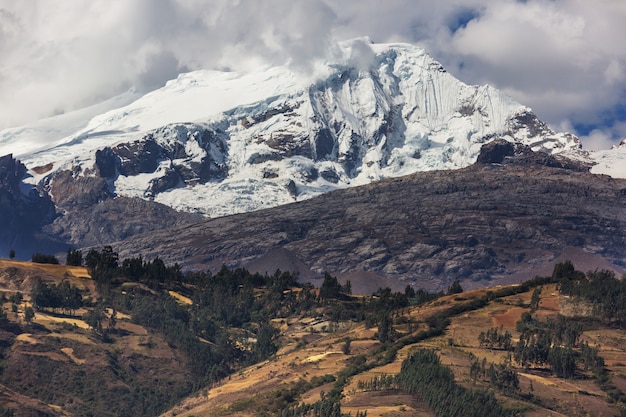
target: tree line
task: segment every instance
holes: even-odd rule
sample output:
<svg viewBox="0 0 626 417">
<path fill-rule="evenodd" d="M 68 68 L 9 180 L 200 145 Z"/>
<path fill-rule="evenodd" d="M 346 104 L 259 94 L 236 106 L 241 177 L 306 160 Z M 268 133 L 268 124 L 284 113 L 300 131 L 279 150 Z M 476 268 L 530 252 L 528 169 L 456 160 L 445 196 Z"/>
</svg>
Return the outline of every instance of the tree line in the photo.
<svg viewBox="0 0 626 417">
<path fill-rule="evenodd" d="M 72 285 L 65 279 L 57 285 L 53 283 L 46 283 L 38 278 L 32 288 L 30 294 L 32 304 L 35 309 L 40 310 L 51 310 L 56 313 L 59 310 L 66 314 L 73 315 L 79 308 L 83 306 L 83 300 L 81 291 L 76 286 Z"/>
<path fill-rule="evenodd" d="M 449 368 L 441 364 L 439 357 L 433 349 L 420 349 L 403 361 L 400 373 L 397 375 L 396 382 L 399 387 L 405 391 L 418 396 L 426 401 L 433 410 L 436 416 L 497 417 L 507 417 L 512 414 L 504 409 L 491 392 L 469 390 L 455 382 L 453 373 Z"/>
<path fill-rule="evenodd" d="M 618 280 L 612 270 L 596 270 L 585 273 L 576 270 L 569 260 L 555 268 L 555 277 L 558 281 L 560 293 L 589 303 L 592 308 L 592 314 L 597 318 L 618 326 L 622 328 L 626 328 L 626 276 Z"/>
</svg>

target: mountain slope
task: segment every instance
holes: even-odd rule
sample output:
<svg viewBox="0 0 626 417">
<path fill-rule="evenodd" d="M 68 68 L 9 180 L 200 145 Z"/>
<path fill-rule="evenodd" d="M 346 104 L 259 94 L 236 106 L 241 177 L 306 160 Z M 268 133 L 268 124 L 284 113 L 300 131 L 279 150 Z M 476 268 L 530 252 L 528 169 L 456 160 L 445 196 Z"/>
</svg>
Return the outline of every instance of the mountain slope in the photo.
<svg viewBox="0 0 626 417">
<path fill-rule="evenodd" d="M 472 291 L 440 298 L 433 302 L 396 310 L 398 318 L 393 325 L 397 339 L 396 351 L 376 341 L 379 327 L 369 327 L 360 323 L 339 321 L 331 330 L 318 330 L 329 323 L 288 317 L 281 319 L 281 339 L 285 344 L 271 360 L 247 368 L 225 380 L 209 391 L 192 396 L 162 415 L 169 417 L 181 415 L 207 416 L 220 415 L 244 416 L 259 415 L 263 410 L 269 415 L 288 415 L 285 397 L 298 404 L 313 404 L 331 396 L 339 386 L 341 411 L 353 415 L 366 412 L 368 416 L 386 416 L 487 415 L 470 411 L 470 404 L 463 402 L 465 413 L 438 413 L 427 403 L 428 395 L 410 395 L 391 380 L 405 369 L 406 359 L 422 349 L 432 350 L 449 369 L 457 383 L 472 391 L 486 390 L 494 394 L 507 412 L 499 415 L 537 416 L 556 415 L 578 416 L 589 415 L 618 416 L 624 405 L 612 398 L 607 386 L 617 392 L 623 389 L 622 363 L 624 330 L 620 329 L 584 329 L 580 335 L 580 345 L 594 346 L 606 361 L 608 383 L 602 383 L 580 365 L 575 378 L 558 378 L 547 364 L 524 367 L 512 361 L 513 351 L 480 342 L 479 335 L 493 332 L 518 339 L 522 314 L 533 314 L 533 324 L 552 320 L 552 324 L 582 326 L 586 318 L 572 317 L 571 307 L 580 307 L 558 292 L 553 284 L 534 288 L 541 294 L 539 308 L 532 311 L 530 307 L 533 289 L 517 293 L 519 286 Z M 442 333 L 429 337 L 426 324 L 444 320 L 447 315 L 450 321 Z M 508 385 L 503 370 L 518 384 Z M 437 384 L 443 377 L 438 374 L 430 383 Z M 441 391 L 451 395 L 451 386 Z M 425 380 L 428 374 L 429 368 L 422 373 Z M 458 404 L 458 397 L 449 400 Z M 491 295 L 492 301 L 484 302 Z"/>
<path fill-rule="evenodd" d="M 591 174 L 575 167 L 564 167 L 556 158 L 498 141 L 485 148 L 479 163 L 461 170 L 425 172 L 364 186 L 332 192 L 311 200 L 252 213 L 214 219 L 193 225 L 130 238 L 114 245 L 123 256 L 140 253 L 147 257 L 161 256 L 168 262 L 176 261 L 188 268 L 231 266 L 261 265 L 272 273 L 271 258 L 282 259 L 288 252 L 293 258 L 287 265 L 308 265 L 299 272 L 306 278 L 314 277 L 326 270 L 336 274 L 360 272 L 390 278 L 400 288 L 410 281 L 423 288 L 446 288 L 454 279 L 482 281 L 476 285 L 485 286 L 508 281 L 516 282 L 515 273 L 523 271 L 534 274 L 541 270 L 541 265 L 550 263 L 571 250 L 581 262 L 590 262 L 580 268 L 611 267 L 621 272 L 626 264 L 626 181 Z M 361 280 L 352 278 L 354 288 L 370 280 L 370 276 Z"/>
</svg>

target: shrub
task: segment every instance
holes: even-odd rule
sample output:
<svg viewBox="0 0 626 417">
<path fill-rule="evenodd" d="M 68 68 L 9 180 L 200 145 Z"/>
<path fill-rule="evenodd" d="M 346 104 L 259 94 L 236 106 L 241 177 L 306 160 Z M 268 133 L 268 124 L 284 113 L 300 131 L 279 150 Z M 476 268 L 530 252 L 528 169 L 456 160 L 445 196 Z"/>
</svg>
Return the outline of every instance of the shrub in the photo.
<svg viewBox="0 0 626 417">
<path fill-rule="evenodd" d="M 50 264 L 59 264 L 59 260 L 53 255 L 50 255 L 38 253 L 34 253 L 32 256 L 31 261 L 35 263 Z"/>
</svg>

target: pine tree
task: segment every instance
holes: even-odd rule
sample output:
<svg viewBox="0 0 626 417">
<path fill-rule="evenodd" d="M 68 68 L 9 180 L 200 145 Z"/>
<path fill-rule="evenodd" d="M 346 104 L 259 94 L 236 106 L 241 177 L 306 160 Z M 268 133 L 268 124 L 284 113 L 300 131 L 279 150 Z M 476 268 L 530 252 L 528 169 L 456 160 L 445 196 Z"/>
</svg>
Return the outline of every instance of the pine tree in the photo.
<svg viewBox="0 0 626 417">
<path fill-rule="evenodd" d="M 531 311 L 535 311 L 535 310 L 539 309 L 541 288 L 535 288 L 532 294 L 530 304 Z"/>
<path fill-rule="evenodd" d="M 389 314 L 385 313 L 382 318 L 378 328 L 378 338 L 381 343 L 384 343 L 390 340 L 392 335 L 393 329 L 391 320 Z"/>
<path fill-rule="evenodd" d="M 66 259 L 66 265 L 71 266 L 81 266 L 83 261 L 82 251 L 78 250 L 73 250 L 69 247 L 67 252 Z"/>
<path fill-rule="evenodd" d="M 453 283 L 449 286 L 447 294 L 451 295 L 454 294 L 462 293 L 463 291 L 463 289 L 458 279 L 455 279 Z"/>
<path fill-rule="evenodd" d="M 27 323 L 31 323 L 35 316 L 35 313 L 33 308 L 29 306 L 25 308 L 24 312 L 24 316 L 25 320 Z"/>
</svg>

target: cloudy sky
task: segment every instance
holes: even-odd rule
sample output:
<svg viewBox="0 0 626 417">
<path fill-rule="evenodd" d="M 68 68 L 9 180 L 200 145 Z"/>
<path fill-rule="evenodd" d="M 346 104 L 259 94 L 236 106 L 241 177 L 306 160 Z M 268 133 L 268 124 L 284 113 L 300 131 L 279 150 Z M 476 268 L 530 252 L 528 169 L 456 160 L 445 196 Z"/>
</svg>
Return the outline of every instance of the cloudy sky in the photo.
<svg viewBox="0 0 626 417">
<path fill-rule="evenodd" d="M 0 129 L 23 124 L 36 119 L 86 106 L 134 88 L 142 92 L 157 88 L 181 72 L 202 68 L 246 70 L 262 65 L 287 63 L 303 71 L 312 59 L 325 57 L 335 41 L 368 35 L 374 42 L 404 41 L 421 45 L 454 75 L 469 84 L 491 84 L 506 91 L 520 102 L 530 107 L 554 128 L 573 132 L 582 137 L 585 148 L 598 149 L 607 148 L 626 134 L 626 0 L 233 0 L 0 0 Z"/>
</svg>

